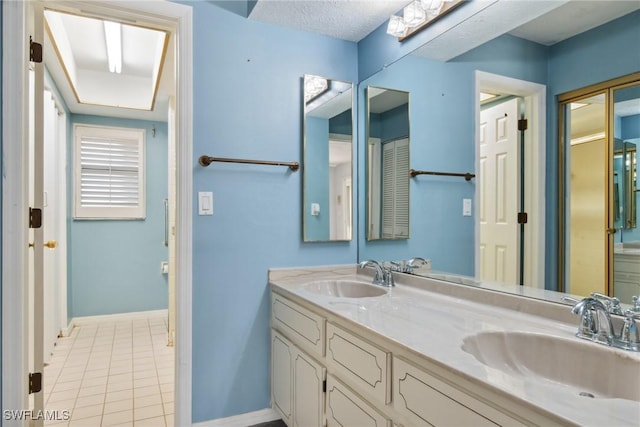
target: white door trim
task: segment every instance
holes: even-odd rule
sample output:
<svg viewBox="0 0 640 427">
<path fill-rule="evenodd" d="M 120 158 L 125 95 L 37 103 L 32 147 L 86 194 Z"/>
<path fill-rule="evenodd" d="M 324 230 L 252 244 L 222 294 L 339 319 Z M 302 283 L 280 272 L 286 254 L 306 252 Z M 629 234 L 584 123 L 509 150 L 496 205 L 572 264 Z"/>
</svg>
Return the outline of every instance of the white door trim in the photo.
<svg viewBox="0 0 640 427">
<path fill-rule="evenodd" d="M 21 142 L 27 141 L 28 120 L 29 114 L 22 95 L 28 94 L 28 73 L 22 66 L 27 62 L 24 36 L 26 29 L 26 5 L 22 2 L 5 2 L 1 4 L 3 8 L 3 54 L 2 81 L 3 89 L 2 122 L 3 176 L 2 187 L 2 320 L 2 409 L 28 409 L 27 382 L 28 361 L 27 257 L 28 240 L 27 223 L 28 208 L 27 144 Z M 11 425 L 22 425 L 17 422 L 5 422 Z"/>
<path fill-rule="evenodd" d="M 27 216 L 27 172 L 25 135 L 28 127 L 26 72 L 22 67 L 26 62 L 28 39 L 26 27 L 27 2 L 4 2 L 3 6 L 3 133 L 2 137 L 4 169 L 2 199 L 3 220 L 2 227 L 3 261 L 2 278 L 2 342 L 2 409 L 28 409 L 27 382 L 27 308 L 26 304 Z M 177 83 L 177 115 L 176 120 L 179 148 L 177 156 L 176 282 L 176 314 L 177 318 L 176 345 L 175 425 L 191 425 L 192 341 L 191 331 L 192 283 L 192 94 L 193 21 L 191 7 L 167 1 L 127 2 L 115 1 L 57 2 L 63 5 L 139 17 L 147 21 L 151 19 L 171 24 L 175 28 L 178 54 L 176 61 Z"/>
<path fill-rule="evenodd" d="M 479 170 L 479 161 L 478 150 L 479 145 L 480 103 L 479 94 L 481 90 L 512 94 L 524 97 L 529 126 L 526 153 L 527 165 L 525 172 L 525 181 L 530 184 L 525 195 L 525 203 L 530 220 L 530 226 L 525 229 L 525 252 L 530 255 L 525 255 L 525 279 L 529 279 L 533 287 L 545 289 L 545 219 L 546 209 L 545 188 L 546 176 L 545 172 L 546 134 L 546 86 L 541 84 L 498 75 L 481 71 L 475 71 L 475 132 L 476 170 Z M 476 209 L 475 218 L 475 274 L 479 276 L 479 217 Z M 476 187 L 476 201 L 478 197 L 478 187 Z"/>
</svg>

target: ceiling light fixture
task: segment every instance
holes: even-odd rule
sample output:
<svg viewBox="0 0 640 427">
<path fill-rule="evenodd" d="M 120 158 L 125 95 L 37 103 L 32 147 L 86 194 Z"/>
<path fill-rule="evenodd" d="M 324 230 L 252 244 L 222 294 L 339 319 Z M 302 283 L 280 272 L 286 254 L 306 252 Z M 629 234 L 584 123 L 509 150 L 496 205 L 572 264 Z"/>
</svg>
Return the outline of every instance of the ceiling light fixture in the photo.
<svg viewBox="0 0 640 427">
<path fill-rule="evenodd" d="M 329 81 L 325 78 L 319 76 L 311 75 L 304 75 L 304 94 L 305 102 L 308 103 L 329 89 Z"/>
<path fill-rule="evenodd" d="M 391 15 L 387 29 L 387 33 L 395 37 L 402 41 L 425 28 L 441 17 L 462 4 L 468 0 L 415 0 L 403 9 L 403 16 Z"/>
<path fill-rule="evenodd" d="M 122 69 L 122 31 L 120 23 L 109 21 L 103 21 L 109 67 L 109 71 L 113 73 L 121 73 Z"/>
</svg>

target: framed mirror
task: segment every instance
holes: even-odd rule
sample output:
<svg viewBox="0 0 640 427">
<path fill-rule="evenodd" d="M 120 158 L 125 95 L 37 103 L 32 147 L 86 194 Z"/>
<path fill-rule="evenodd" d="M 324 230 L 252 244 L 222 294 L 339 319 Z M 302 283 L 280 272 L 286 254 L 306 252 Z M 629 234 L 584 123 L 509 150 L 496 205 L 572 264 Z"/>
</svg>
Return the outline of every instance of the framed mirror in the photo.
<svg viewBox="0 0 640 427">
<path fill-rule="evenodd" d="M 366 204 L 367 212 L 367 240 L 409 239 L 409 197 L 410 141 L 409 92 L 371 86 L 366 89 L 366 130 L 367 152 L 366 164 L 367 178 Z"/>
<path fill-rule="evenodd" d="M 348 241 L 352 239 L 353 215 L 352 165 L 353 153 L 353 86 L 351 82 L 339 81 L 313 75 L 305 75 L 303 79 L 303 97 L 302 101 L 303 123 L 303 242 Z"/>
</svg>

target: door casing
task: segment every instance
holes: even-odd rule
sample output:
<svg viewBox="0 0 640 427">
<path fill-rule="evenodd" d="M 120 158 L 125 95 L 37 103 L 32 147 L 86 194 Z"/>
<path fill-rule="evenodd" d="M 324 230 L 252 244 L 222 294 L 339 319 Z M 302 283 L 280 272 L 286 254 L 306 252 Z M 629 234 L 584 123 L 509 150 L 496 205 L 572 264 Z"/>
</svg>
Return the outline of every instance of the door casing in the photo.
<svg viewBox="0 0 640 427">
<path fill-rule="evenodd" d="M 503 93 L 524 97 L 528 123 L 527 138 L 525 157 L 528 161 L 525 170 L 525 182 L 526 186 L 525 203 L 529 219 L 528 224 L 525 228 L 525 254 L 524 272 L 525 284 L 530 283 L 532 287 L 545 289 L 545 214 L 546 210 L 545 191 L 546 174 L 545 170 L 546 148 L 544 142 L 546 138 L 546 86 L 542 84 L 521 80 L 481 71 L 475 71 L 475 116 L 476 120 L 475 133 L 476 160 L 475 169 L 479 171 L 479 153 L 480 91 Z M 478 278 L 480 271 L 479 254 L 479 246 L 480 242 L 479 233 L 480 228 L 478 211 L 475 209 L 475 274 Z M 479 190 L 476 186 L 475 200 L 479 200 Z"/>
</svg>

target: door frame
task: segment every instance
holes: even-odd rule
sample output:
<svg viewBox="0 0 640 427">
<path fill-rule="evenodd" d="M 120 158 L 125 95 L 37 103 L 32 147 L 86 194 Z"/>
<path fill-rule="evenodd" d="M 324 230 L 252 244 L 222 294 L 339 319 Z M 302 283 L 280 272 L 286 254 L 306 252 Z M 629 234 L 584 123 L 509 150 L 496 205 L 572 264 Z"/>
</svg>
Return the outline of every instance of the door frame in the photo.
<svg viewBox="0 0 640 427">
<path fill-rule="evenodd" d="M 2 249 L 3 257 L 2 280 L 2 410 L 29 409 L 28 383 L 27 292 L 26 286 L 27 268 L 28 187 L 27 148 L 23 142 L 28 134 L 28 80 L 24 64 L 28 63 L 28 38 L 26 22 L 28 14 L 28 2 L 5 2 L 1 3 L 3 8 L 2 42 L 3 56 L 2 144 L 3 148 L 2 219 Z M 97 3 L 90 1 L 59 2 L 76 8 L 130 18 L 157 21 L 173 27 L 175 31 L 177 51 L 176 60 L 176 80 L 177 98 L 176 131 L 179 147 L 177 151 L 176 232 L 176 310 L 177 324 L 175 348 L 175 425 L 191 425 L 192 341 L 192 321 L 191 317 L 192 297 L 192 110 L 193 90 L 192 86 L 193 30 L 192 7 L 162 0 L 130 3 L 114 0 Z"/>
<path fill-rule="evenodd" d="M 545 289 L 545 228 L 546 200 L 545 195 L 546 175 L 545 171 L 546 147 L 544 143 L 546 139 L 546 85 L 527 81 L 476 70 L 475 75 L 475 168 L 479 171 L 480 111 L 480 91 L 491 91 L 524 97 L 526 117 L 528 121 L 528 130 L 525 134 L 526 163 L 525 174 L 525 202 L 529 219 L 536 219 L 525 230 L 525 253 L 530 254 L 525 257 L 525 280 L 541 289 Z M 480 230 L 479 215 L 476 208 L 475 217 L 475 235 L 474 240 L 475 276 L 479 277 L 480 269 L 479 256 Z M 480 188 L 476 186 L 474 199 L 478 200 Z"/>
</svg>

